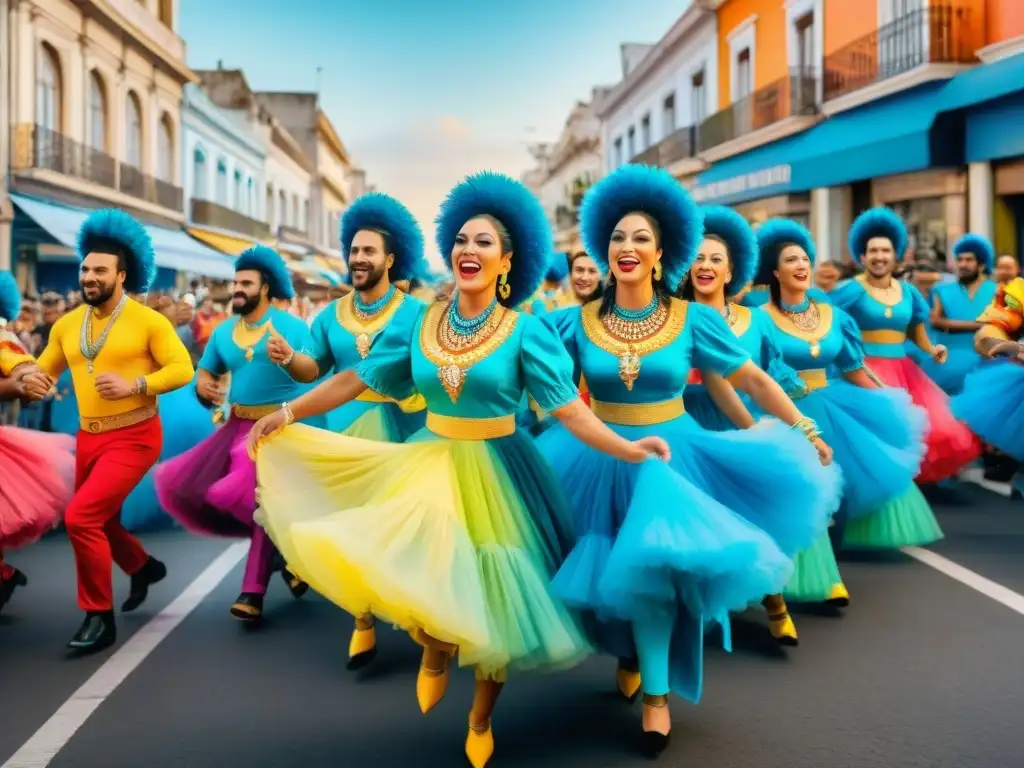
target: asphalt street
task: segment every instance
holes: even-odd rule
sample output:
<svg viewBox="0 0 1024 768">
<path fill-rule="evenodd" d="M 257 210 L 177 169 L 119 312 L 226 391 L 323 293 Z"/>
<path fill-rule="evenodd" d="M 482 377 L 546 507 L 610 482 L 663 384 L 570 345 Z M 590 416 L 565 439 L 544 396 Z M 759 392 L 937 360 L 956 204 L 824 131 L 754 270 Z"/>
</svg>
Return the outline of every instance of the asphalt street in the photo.
<svg viewBox="0 0 1024 768">
<path fill-rule="evenodd" d="M 413 690 L 420 649 L 403 635 L 384 630 L 376 664 L 358 674 L 345 669 L 351 619 L 314 594 L 296 602 L 276 577 L 267 600 L 268 621 L 258 630 L 248 630 L 227 615 L 242 579 L 240 563 L 121 681 L 116 673 L 126 660 L 113 654 L 153 619 L 144 632 L 165 632 L 176 611 L 164 611 L 229 544 L 173 531 L 142 536 L 151 552 L 168 563 L 171 574 L 137 613 L 119 618 L 119 646 L 94 658 L 68 659 L 63 646 L 78 625 L 70 547 L 59 534 L 8 558 L 31 579 L 0 615 L 0 768 L 292 768 L 372 765 L 376 768 L 466 766 L 462 751 L 473 679 L 466 669 L 456 673 L 444 702 L 426 718 L 418 710 Z M 931 567 L 898 554 L 846 557 L 841 565 L 853 602 L 841 617 L 821 610 L 796 613 L 802 645 L 784 652 L 768 638 L 764 617 L 754 611 L 736 620 L 732 655 L 709 649 L 704 701 L 697 707 L 673 700 L 673 740 L 659 764 L 716 768 L 1018 768 L 1024 764 L 1022 734 L 1024 615 Z M 614 661 L 596 656 L 580 667 L 558 675 L 512 679 L 493 719 L 497 746 L 493 768 L 564 766 L 607 768 L 650 764 L 638 752 L 640 704 L 631 707 L 614 695 Z M 948 537 L 931 550 L 1015 592 L 1024 593 L 1024 504 L 967 486 L 930 494 Z M 106 663 L 108 693 L 78 705 L 95 708 L 77 730 L 53 716 Z M 64 745 L 54 757 L 26 759 L 22 746 L 48 722 L 40 740 Z M 119 599 L 127 593 L 127 579 L 117 581 Z"/>
</svg>

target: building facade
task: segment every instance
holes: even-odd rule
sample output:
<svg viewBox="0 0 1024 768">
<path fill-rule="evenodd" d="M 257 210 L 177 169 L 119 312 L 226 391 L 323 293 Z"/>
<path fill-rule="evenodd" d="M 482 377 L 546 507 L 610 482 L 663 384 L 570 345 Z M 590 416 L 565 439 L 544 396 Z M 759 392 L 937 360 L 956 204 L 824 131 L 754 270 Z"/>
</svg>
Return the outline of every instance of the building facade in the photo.
<svg viewBox="0 0 1024 768">
<path fill-rule="evenodd" d="M 268 121 L 257 115 L 253 126 L 241 110 L 221 110 L 199 85 L 186 84 L 182 116 L 184 205 L 191 234 L 230 255 L 236 255 L 255 242 L 268 240 L 272 235 L 266 212 L 265 180 L 270 129 Z"/>
<path fill-rule="evenodd" d="M 622 46 L 623 79 L 608 92 L 598 105 L 598 114 L 601 120 L 605 170 L 610 170 L 625 163 L 636 162 L 668 168 L 677 178 L 687 179 L 704 165 L 698 156 L 698 129 L 708 115 L 716 110 L 719 78 L 715 13 L 694 3 L 682 15 L 663 38 L 652 46 Z"/>
<path fill-rule="evenodd" d="M 180 160 L 182 87 L 196 79 L 185 63 L 185 44 L 177 33 L 178 0 L 108 0 L 85 3 L 68 0 L 9 0 L 3 52 L 9 56 L 9 87 L 4 109 L 10 123 L 10 182 L 15 275 L 24 286 L 65 290 L 77 284 L 77 266 L 73 258 L 73 234 L 92 208 L 117 205 L 144 220 L 157 246 L 160 286 L 175 282 L 175 272 L 215 276 L 224 272 L 217 253 L 195 242 L 180 229 L 185 219 Z"/>
</svg>

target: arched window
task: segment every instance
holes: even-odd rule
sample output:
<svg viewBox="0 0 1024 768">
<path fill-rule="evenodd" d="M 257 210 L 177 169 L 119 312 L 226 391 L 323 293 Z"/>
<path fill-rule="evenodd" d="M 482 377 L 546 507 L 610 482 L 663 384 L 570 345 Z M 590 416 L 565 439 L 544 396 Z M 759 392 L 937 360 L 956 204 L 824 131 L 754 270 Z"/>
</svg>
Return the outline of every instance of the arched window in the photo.
<svg viewBox="0 0 1024 768">
<path fill-rule="evenodd" d="M 301 227 L 303 230 L 308 232 L 309 226 L 309 201 L 304 199 L 302 202 L 301 219 Z"/>
<path fill-rule="evenodd" d="M 268 183 L 266 190 L 265 211 L 265 222 L 272 227 L 274 226 L 275 201 L 273 185 Z"/>
<path fill-rule="evenodd" d="M 175 146 L 173 136 L 173 127 L 170 115 L 165 112 L 161 118 L 158 129 L 158 141 L 157 145 L 158 159 L 158 178 L 169 183 L 173 183 L 174 179 Z"/>
<path fill-rule="evenodd" d="M 138 169 L 142 169 L 143 126 L 141 105 L 137 94 L 133 91 L 129 91 L 126 100 L 126 112 L 125 163 Z"/>
<path fill-rule="evenodd" d="M 56 132 L 60 132 L 62 128 L 62 79 L 59 58 L 55 50 L 49 45 L 44 43 L 40 46 L 36 80 L 36 124 L 45 129 Z"/>
<path fill-rule="evenodd" d="M 279 211 L 278 226 L 289 226 L 287 195 L 286 191 L 281 190 L 279 194 Z"/>
<path fill-rule="evenodd" d="M 246 192 L 247 208 L 246 213 L 251 219 L 256 219 L 258 214 L 254 180 L 250 177 L 247 181 L 247 194 Z"/>
<path fill-rule="evenodd" d="M 207 200 L 207 171 L 206 158 L 203 151 L 200 147 L 196 147 L 193 154 L 192 187 L 192 199 Z"/>
<path fill-rule="evenodd" d="M 107 111 L 107 102 L 105 86 L 99 72 L 95 69 L 90 73 L 89 106 L 89 142 L 91 147 L 104 152 L 108 150 Z"/>
<path fill-rule="evenodd" d="M 242 176 L 241 172 L 236 169 L 234 173 L 233 182 L 233 204 L 234 209 L 240 212 L 244 212 L 245 200 Z"/>
<path fill-rule="evenodd" d="M 227 206 L 228 185 L 228 181 L 226 164 L 223 159 L 218 161 L 216 183 L 216 202 L 223 206 Z"/>
<path fill-rule="evenodd" d="M 303 232 L 303 228 L 299 213 L 300 210 L 299 205 L 299 199 L 298 195 L 293 195 L 291 208 L 290 219 L 293 226 Z"/>
</svg>

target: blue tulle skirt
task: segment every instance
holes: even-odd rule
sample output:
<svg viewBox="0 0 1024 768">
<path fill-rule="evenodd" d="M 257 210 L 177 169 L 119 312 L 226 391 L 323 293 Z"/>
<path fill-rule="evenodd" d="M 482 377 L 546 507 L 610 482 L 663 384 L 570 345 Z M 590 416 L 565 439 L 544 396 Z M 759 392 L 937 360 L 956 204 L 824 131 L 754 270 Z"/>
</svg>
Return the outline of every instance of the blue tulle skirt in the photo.
<svg viewBox="0 0 1024 768">
<path fill-rule="evenodd" d="M 833 450 L 833 461 L 841 469 L 843 477 L 843 496 L 842 513 L 851 520 L 871 513 L 904 493 L 917 474 L 925 449 L 923 439 L 928 421 L 925 412 L 913 405 L 909 393 L 898 389 L 864 389 L 840 380 L 830 380 L 828 386 L 811 392 L 795 403 L 802 413 L 816 422 L 823 438 Z"/>
<path fill-rule="evenodd" d="M 997 360 L 984 363 L 966 378 L 961 394 L 954 398 L 951 403 L 954 416 L 965 424 L 985 442 L 1018 460 L 1024 461 L 1024 365 L 1006 360 Z"/>
<path fill-rule="evenodd" d="M 628 440 L 656 434 L 669 441 L 673 455 L 670 463 L 649 460 L 637 465 L 619 461 L 583 445 L 557 423 L 537 438 L 537 445 L 555 469 L 573 510 L 576 545 L 552 582 L 556 593 L 569 605 L 582 611 L 594 644 L 619 657 L 637 657 L 624 622 L 639 621 L 674 610 L 676 617 L 672 643 L 671 686 L 679 694 L 696 701 L 700 690 L 700 649 L 705 625 L 713 620 L 726 625 L 728 614 L 781 589 L 792 572 L 791 556 L 817 539 L 826 528 L 839 499 L 841 483 L 837 470 L 822 468 L 813 449 L 802 436 L 776 423 L 756 429 L 726 433 L 709 433 L 687 415 L 666 423 L 646 427 L 609 426 Z"/>
<path fill-rule="evenodd" d="M 211 435 L 216 428 L 212 420 L 212 411 L 204 407 L 199 401 L 193 386 L 187 386 L 158 397 L 158 405 L 163 431 L 163 447 L 159 461 L 171 459 L 190 449 Z M 122 524 L 130 531 L 151 530 L 175 525 L 172 519 L 162 508 L 157 498 L 154 478 L 155 466 L 144 477 L 124 502 L 121 516 Z"/>
<path fill-rule="evenodd" d="M 950 397 L 960 394 L 967 376 L 978 367 L 983 359 L 974 351 L 973 346 L 955 345 L 951 344 L 948 349 L 948 359 L 941 365 L 935 362 L 930 356 L 922 355 L 924 359 L 919 361 L 920 368 Z"/>
<path fill-rule="evenodd" d="M 717 432 L 735 429 L 735 425 L 730 421 L 714 402 L 705 385 L 691 384 L 685 388 L 684 400 L 687 413 L 704 429 Z"/>
</svg>

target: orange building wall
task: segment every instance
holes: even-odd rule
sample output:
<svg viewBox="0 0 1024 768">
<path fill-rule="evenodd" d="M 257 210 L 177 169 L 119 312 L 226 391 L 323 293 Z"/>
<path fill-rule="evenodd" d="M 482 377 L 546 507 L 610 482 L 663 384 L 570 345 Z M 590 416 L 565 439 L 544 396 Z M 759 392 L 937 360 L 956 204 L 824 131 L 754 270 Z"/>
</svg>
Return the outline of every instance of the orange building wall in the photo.
<svg viewBox="0 0 1024 768">
<path fill-rule="evenodd" d="M 824 0 L 824 55 L 827 56 L 860 38 L 875 31 L 878 25 L 878 3 L 874 0 Z"/>
<path fill-rule="evenodd" d="M 985 37 L 986 45 L 1004 41 L 1024 34 L 1024 0 L 985 0 Z"/>
<path fill-rule="evenodd" d="M 755 25 L 756 47 L 754 66 L 754 90 L 758 89 L 785 76 L 788 71 L 786 16 L 781 0 L 729 0 L 718 9 L 718 60 L 719 108 L 723 109 L 731 104 L 730 62 L 730 49 L 728 39 L 730 32 L 755 13 L 758 18 Z"/>
</svg>

